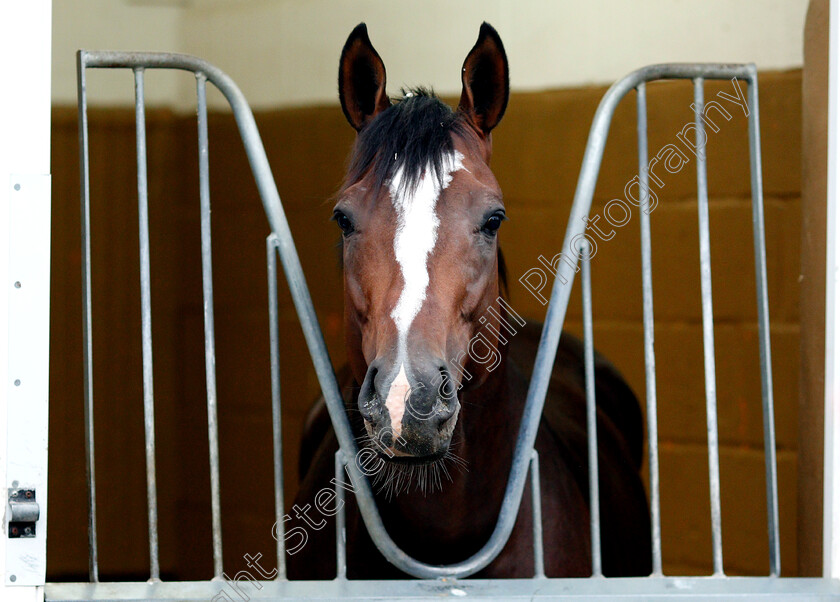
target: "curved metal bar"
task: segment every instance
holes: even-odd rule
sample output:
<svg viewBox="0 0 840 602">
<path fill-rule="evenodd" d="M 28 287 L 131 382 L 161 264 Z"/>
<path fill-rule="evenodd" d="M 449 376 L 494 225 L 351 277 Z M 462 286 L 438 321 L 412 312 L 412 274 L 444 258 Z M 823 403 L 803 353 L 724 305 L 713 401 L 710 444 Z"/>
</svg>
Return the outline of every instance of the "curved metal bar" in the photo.
<svg viewBox="0 0 840 602">
<path fill-rule="evenodd" d="M 577 266 L 573 269 L 562 261 L 554 284 L 522 418 L 504 498 L 494 531 L 485 545 L 471 557 L 459 563 L 448 565 L 433 565 L 417 561 L 397 546 L 386 530 L 378 512 L 371 487 L 356 461 L 358 450 L 348 419 L 287 221 L 251 109 L 233 80 L 216 67 L 196 57 L 177 54 L 79 51 L 81 68 L 169 68 L 203 73 L 223 94 L 232 108 L 271 229 L 276 236 L 279 252 L 294 303 L 339 444 L 348 461 L 347 467 L 361 514 L 370 535 L 379 550 L 393 565 L 410 575 L 421 578 L 466 577 L 478 572 L 495 559 L 508 540 L 518 513 L 551 372 Z M 611 86 L 599 104 L 591 128 L 564 243 L 564 249 L 584 232 L 584 219 L 589 212 L 611 119 L 620 100 L 640 83 L 661 79 L 693 79 L 700 76 L 708 79 L 755 78 L 755 65 L 725 64 L 663 64 L 649 66 L 633 72 Z"/>
<path fill-rule="evenodd" d="M 276 236 L 278 249 L 293 300 L 338 439 L 343 450 L 352 450 L 354 455 L 356 446 L 347 418 L 332 366 L 287 221 L 253 114 L 244 96 L 232 79 L 219 69 L 203 60 L 187 55 L 164 53 L 141 53 L 79 50 L 79 68 L 117 68 L 176 69 L 202 74 L 222 92 L 232 109 L 271 229 Z M 367 482 L 353 465 L 350 472 L 354 486 L 373 504 L 373 495 Z"/>
</svg>

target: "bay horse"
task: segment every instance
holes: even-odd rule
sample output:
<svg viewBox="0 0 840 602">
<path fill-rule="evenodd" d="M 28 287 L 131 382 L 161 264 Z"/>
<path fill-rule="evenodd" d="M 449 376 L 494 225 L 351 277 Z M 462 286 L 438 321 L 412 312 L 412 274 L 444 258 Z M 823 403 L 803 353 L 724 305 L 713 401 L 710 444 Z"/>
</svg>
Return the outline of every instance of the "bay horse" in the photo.
<svg viewBox="0 0 840 602">
<path fill-rule="evenodd" d="M 504 267 L 497 234 L 506 217 L 501 190 L 490 168 L 491 132 L 504 115 L 509 95 L 508 62 L 496 29 L 485 23 L 462 68 L 462 94 L 455 112 L 425 88 L 411 89 L 393 101 L 386 94 L 386 70 L 362 23 L 351 32 L 340 57 L 339 94 L 344 115 L 358 133 L 333 216 L 342 233 L 346 343 L 349 367 L 340 374 L 348 415 L 360 445 L 375 449 L 382 469 L 372 478 L 383 523 L 397 545 L 416 559 L 438 565 L 462 561 L 479 550 L 492 533 L 503 497 L 540 331 L 539 326 L 524 321 L 504 298 Z M 582 343 L 563 334 L 535 446 L 539 454 L 546 575 L 552 578 L 591 575 L 585 394 Z M 642 416 L 635 395 L 612 365 L 597 355 L 596 373 L 603 569 L 607 576 L 649 575 L 651 570 L 650 523 L 645 492 L 639 475 L 643 444 Z M 338 445 L 322 399 L 308 415 L 301 451 L 301 486 L 291 513 L 285 517 L 288 572 L 292 579 L 331 579 L 336 576 L 334 519 L 336 500 L 329 495 Z M 376 550 L 351 495 L 346 500 L 347 577 L 373 579 L 405 577 Z M 531 498 L 525 493 L 511 537 L 497 558 L 475 576 L 489 578 L 534 576 Z"/>
</svg>

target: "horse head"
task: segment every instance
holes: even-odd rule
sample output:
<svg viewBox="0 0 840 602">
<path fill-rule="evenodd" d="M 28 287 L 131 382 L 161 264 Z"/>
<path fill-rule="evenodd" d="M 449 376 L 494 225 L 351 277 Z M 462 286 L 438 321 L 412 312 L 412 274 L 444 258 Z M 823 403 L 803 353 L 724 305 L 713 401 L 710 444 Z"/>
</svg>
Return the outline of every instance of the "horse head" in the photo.
<svg viewBox="0 0 840 602">
<path fill-rule="evenodd" d="M 368 436 L 383 458 L 394 462 L 427 464 L 446 455 L 460 414 L 459 389 L 483 385 L 495 365 L 488 365 L 486 354 L 500 346 L 499 332 L 490 330 L 483 340 L 490 349 L 476 356 L 469 347 L 489 311 L 499 311 L 499 263 L 497 231 L 505 218 L 501 190 L 489 166 L 492 130 L 503 116 L 509 96 L 508 66 L 502 42 L 494 29 L 485 23 L 462 68 L 462 95 L 454 112 L 427 89 L 411 89 L 392 101 L 386 93 L 385 65 L 369 40 L 365 24 L 360 24 L 349 36 L 340 58 L 339 87 L 342 110 L 357 134 L 347 174 L 333 212 L 343 239 L 343 254 L 346 338 L 349 362 L 360 388 L 357 404 Z"/>
</svg>

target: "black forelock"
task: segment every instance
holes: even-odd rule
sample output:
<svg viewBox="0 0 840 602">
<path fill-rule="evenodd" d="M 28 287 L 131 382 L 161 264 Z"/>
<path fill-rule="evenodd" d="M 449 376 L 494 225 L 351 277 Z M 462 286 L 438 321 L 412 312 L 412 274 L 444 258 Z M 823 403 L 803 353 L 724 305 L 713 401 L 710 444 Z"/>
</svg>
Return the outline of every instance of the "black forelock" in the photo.
<svg viewBox="0 0 840 602">
<path fill-rule="evenodd" d="M 354 183 L 372 171 L 377 190 L 392 178 L 397 169 L 403 168 L 402 185 L 408 190 L 413 190 L 421 179 L 426 169 L 430 167 L 435 178 L 443 179 L 443 157 L 453 151 L 452 134 L 458 134 L 466 138 L 469 127 L 460 114 L 455 112 L 438 98 L 431 89 L 420 87 L 402 91 L 403 96 L 362 128 L 358 135 L 348 170 L 347 184 Z"/>
</svg>

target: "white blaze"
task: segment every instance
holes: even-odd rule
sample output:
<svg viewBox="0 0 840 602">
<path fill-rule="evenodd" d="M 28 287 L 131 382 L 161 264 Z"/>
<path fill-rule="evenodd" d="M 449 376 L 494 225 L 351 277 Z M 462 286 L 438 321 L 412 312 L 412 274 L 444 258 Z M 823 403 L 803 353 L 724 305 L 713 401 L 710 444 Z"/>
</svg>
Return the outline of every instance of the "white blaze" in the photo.
<svg viewBox="0 0 840 602">
<path fill-rule="evenodd" d="M 409 329 L 425 300 L 429 281 L 427 261 L 436 243 L 439 220 L 436 213 L 436 204 L 441 192 L 451 184 L 454 172 L 463 168 L 463 155 L 457 151 L 443 156 L 442 171 L 439 178 L 428 164 L 414 190 L 403 187 L 405 175 L 403 168 L 397 170 L 389 185 L 392 201 L 397 217 L 394 251 L 404 282 L 398 301 L 391 313 L 398 332 L 398 361 L 400 366 L 398 374 L 391 385 L 386 402 L 395 436 L 399 436 L 402 418 L 405 408 L 405 399 L 410 389 L 405 369 L 406 355 L 406 342 Z"/>
<path fill-rule="evenodd" d="M 394 438 L 401 436 L 401 424 L 405 409 L 405 400 L 410 390 L 410 385 L 404 368 L 404 364 L 401 363 L 399 373 L 392 383 L 385 404 L 387 410 L 388 410 Z"/>
</svg>

